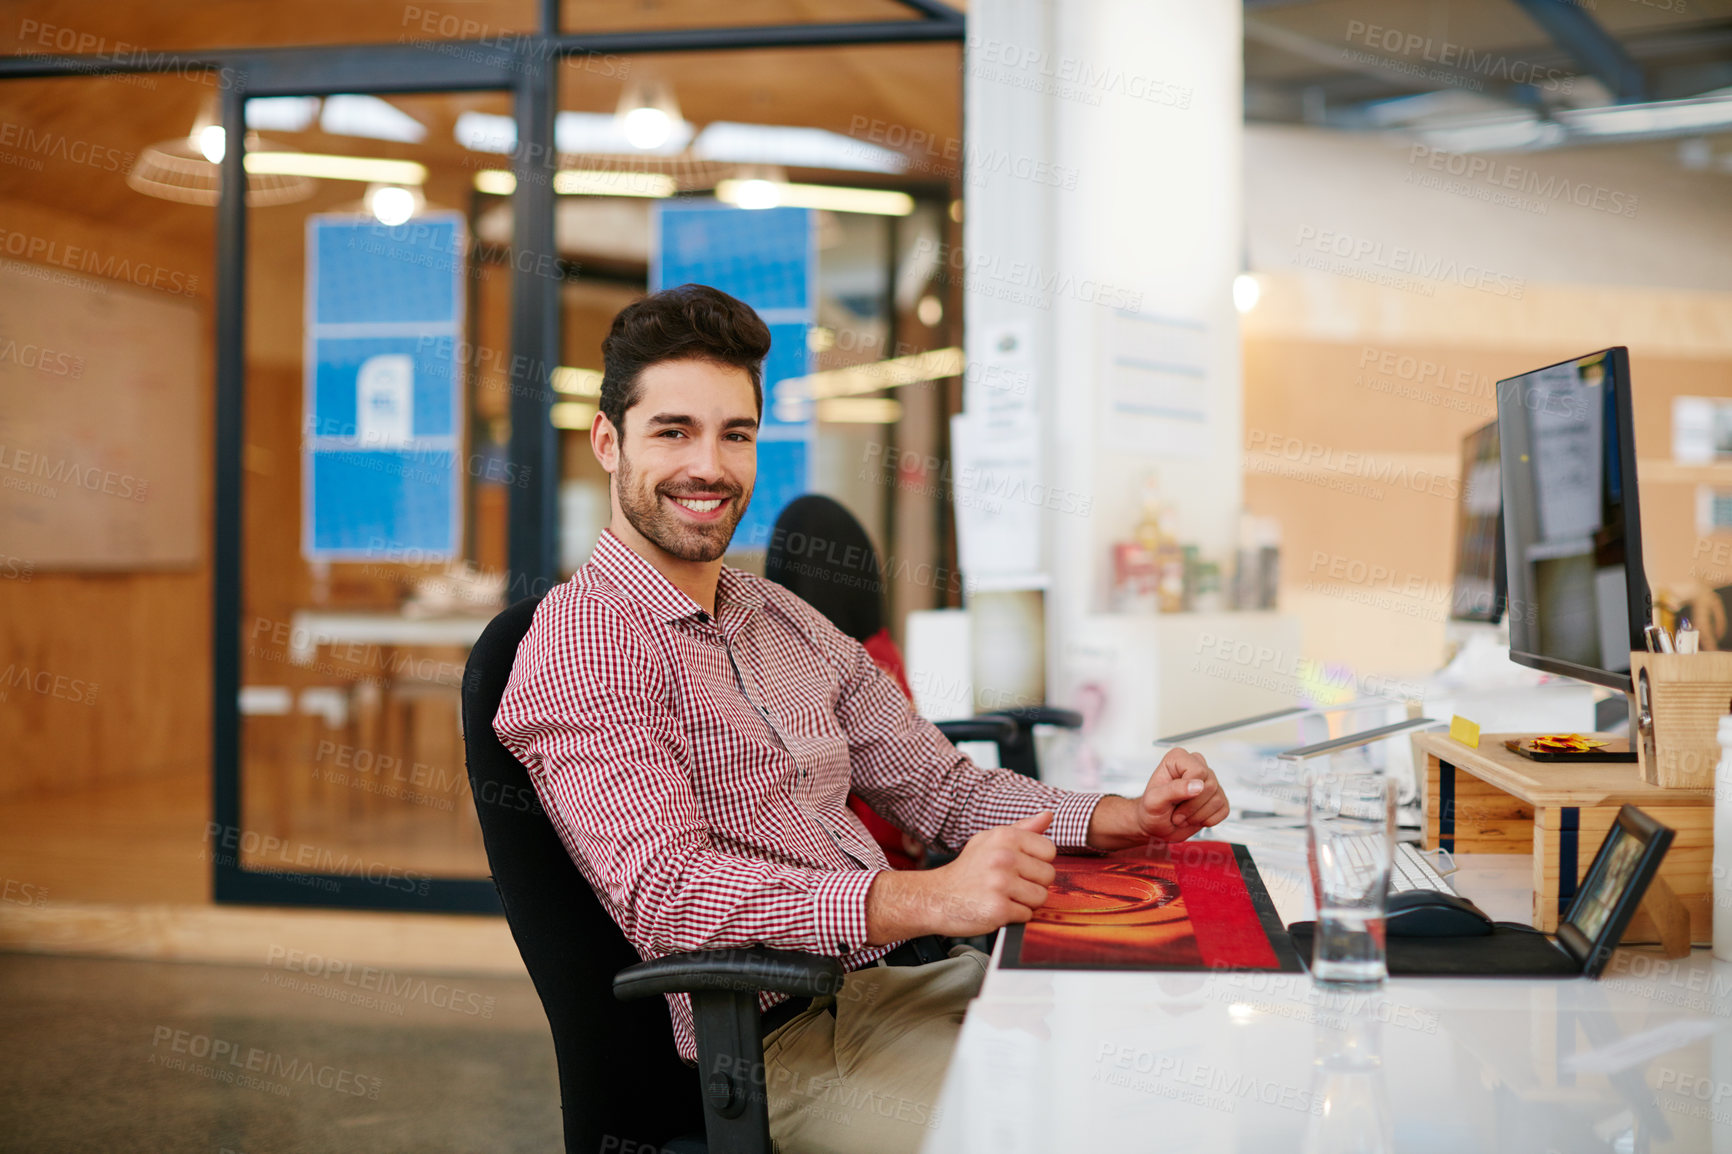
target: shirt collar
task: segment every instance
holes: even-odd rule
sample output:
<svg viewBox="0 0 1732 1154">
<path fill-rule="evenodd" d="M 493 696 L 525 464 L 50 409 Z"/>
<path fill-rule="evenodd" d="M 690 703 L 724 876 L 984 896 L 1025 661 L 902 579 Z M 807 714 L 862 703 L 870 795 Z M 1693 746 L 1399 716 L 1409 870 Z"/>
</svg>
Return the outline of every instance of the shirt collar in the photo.
<svg viewBox="0 0 1732 1154">
<path fill-rule="evenodd" d="M 730 640 L 765 603 L 765 598 L 756 578 L 750 574 L 724 565 L 718 583 L 717 606 L 720 629 Z"/>
<path fill-rule="evenodd" d="M 608 578 L 624 593 L 650 610 L 659 621 L 669 622 L 705 616 L 705 610 L 649 562 L 630 548 L 609 529 L 604 529 L 590 558 L 589 565 Z M 730 636 L 758 609 L 764 605 L 764 597 L 750 574 L 724 565 L 719 576 L 717 595 L 717 617 L 723 632 Z"/>
</svg>

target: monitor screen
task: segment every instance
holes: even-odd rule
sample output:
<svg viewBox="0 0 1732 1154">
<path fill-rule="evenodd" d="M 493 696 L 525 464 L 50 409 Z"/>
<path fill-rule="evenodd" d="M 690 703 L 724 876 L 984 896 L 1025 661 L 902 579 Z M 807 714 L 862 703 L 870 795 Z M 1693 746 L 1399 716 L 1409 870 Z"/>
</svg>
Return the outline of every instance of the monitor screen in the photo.
<svg viewBox="0 0 1732 1154">
<path fill-rule="evenodd" d="M 1642 565 L 1627 350 L 1616 347 L 1498 382 L 1499 432 L 1511 658 L 1526 665 L 1629 691 L 1630 651 L 1643 647 L 1642 631 L 1652 609 Z"/>
<path fill-rule="evenodd" d="M 1495 420 L 1464 437 L 1461 466 L 1462 488 L 1456 528 L 1456 551 L 1450 616 L 1452 620 L 1496 624 L 1503 613 L 1505 593 L 1500 517 L 1502 506 L 1498 429 Z"/>
</svg>

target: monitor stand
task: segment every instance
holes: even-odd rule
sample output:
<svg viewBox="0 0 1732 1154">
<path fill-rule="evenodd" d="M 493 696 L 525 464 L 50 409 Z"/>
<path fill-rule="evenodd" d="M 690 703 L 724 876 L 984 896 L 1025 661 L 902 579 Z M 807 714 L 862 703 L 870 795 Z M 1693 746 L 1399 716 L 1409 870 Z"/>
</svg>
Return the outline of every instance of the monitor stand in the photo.
<svg viewBox="0 0 1732 1154">
<path fill-rule="evenodd" d="M 1568 752 L 1550 753 L 1530 751 L 1520 747 L 1519 743 L 1506 743 L 1506 747 L 1519 756 L 1538 763 L 1566 762 L 1637 763 L 1639 759 L 1634 742 L 1639 733 L 1641 740 L 1652 744 L 1652 723 L 1645 726 L 1641 724 L 1644 711 L 1640 708 L 1637 691 L 1625 691 L 1630 718 L 1628 732 L 1630 736 L 1620 741 L 1614 740 L 1607 747 L 1582 753 Z"/>
</svg>

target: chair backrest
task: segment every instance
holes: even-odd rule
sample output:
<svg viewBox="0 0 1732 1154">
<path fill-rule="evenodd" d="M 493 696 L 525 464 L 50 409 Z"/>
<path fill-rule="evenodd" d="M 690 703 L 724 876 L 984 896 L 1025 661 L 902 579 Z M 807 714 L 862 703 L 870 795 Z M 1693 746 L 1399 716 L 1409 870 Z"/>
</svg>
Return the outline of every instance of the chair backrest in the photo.
<svg viewBox="0 0 1732 1154">
<path fill-rule="evenodd" d="M 766 553 L 765 577 L 793 591 L 849 636 L 862 643 L 885 627 L 884 582 L 877 554 L 863 526 L 841 503 L 822 495 L 804 495 L 791 502 L 778 514 Z"/>
<path fill-rule="evenodd" d="M 620 1003 L 611 992 L 616 971 L 640 960 L 572 861 L 536 797 L 526 769 L 498 739 L 492 727 L 520 643 L 530 627 L 539 597 L 512 604 L 492 621 L 471 650 L 464 679 L 462 711 L 468 773 L 490 867 L 512 934 L 548 1016 L 557 1055 L 567 1152 L 590 1154 L 602 1149 L 631 1149 L 634 1141 L 654 1150 L 676 1135 L 703 1132 L 697 1073 L 677 1058 L 667 1004 L 659 998 Z"/>
</svg>

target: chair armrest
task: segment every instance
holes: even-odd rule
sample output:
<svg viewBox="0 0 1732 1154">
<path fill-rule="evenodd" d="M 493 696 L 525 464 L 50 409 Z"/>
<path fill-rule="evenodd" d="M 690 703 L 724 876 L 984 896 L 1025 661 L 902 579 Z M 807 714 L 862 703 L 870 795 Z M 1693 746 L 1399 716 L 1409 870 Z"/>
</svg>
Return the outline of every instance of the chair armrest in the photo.
<svg viewBox="0 0 1732 1154">
<path fill-rule="evenodd" d="M 1016 723 L 1008 717 L 997 715 L 984 715 L 971 718 L 948 720 L 934 723 L 936 728 L 952 743 L 983 741 L 1002 743 L 1014 740 L 1016 735 Z"/>
<path fill-rule="evenodd" d="M 1083 725 L 1083 716 L 1078 711 L 1043 705 L 1038 706 L 1020 707 L 996 711 L 994 713 L 1010 718 L 1020 726 L 1049 725 L 1064 728 L 1077 729 Z"/>
<path fill-rule="evenodd" d="M 840 988 L 844 970 L 836 958 L 799 951 L 752 947 L 676 953 L 630 966 L 616 973 L 613 983 L 615 997 L 623 1001 L 654 995 L 705 991 L 734 992 L 770 991 L 797 997 L 815 997 L 835 994 Z"/>
<path fill-rule="evenodd" d="M 763 1050 L 763 1025 L 758 1005 L 758 991 L 771 991 L 802 998 L 838 994 L 844 973 L 837 958 L 799 951 L 748 947 L 676 953 L 629 966 L 614 975 L 614 995 L 621 1000 L 673 993 L 690 993 L 708 1146 L 712 1154 L 760 1154 L 771 1150 Z"/>
</svg>

